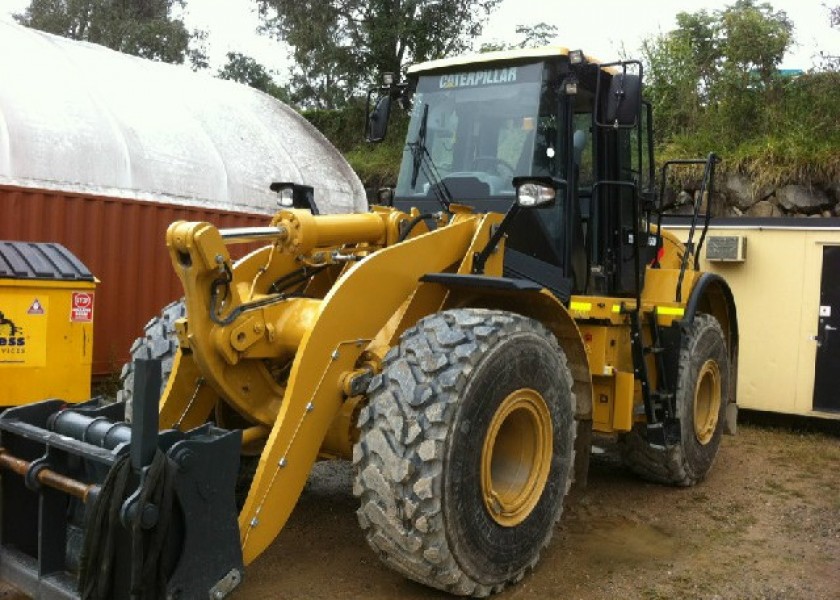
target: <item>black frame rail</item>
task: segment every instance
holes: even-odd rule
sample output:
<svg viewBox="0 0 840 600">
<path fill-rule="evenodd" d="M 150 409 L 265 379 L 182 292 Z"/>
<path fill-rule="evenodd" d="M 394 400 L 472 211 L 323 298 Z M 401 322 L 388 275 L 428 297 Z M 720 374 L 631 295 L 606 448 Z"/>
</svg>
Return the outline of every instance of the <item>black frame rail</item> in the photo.
<svg viewBox="0 0 840 600">
<path fill-rule="evenodd" d="M 682 302 L 682 288 L 685 272 L 688 266 L 689 254 L 693 257 L 695 270 L 699 270 L 700 252 L 705 241 L 711 217 L 714 188 L 715 165 L 720 160 L 715 153 L 709 153 L 706 159 L 674 159 L 665 162 L 661 168 L 660 192 L 659 196 L 660 200 L 657 223 L 657 231 L 661 231 L 663 214 L 676 205 L 663 205 L 669 167 L 678 166 L 705 165 L 698 196 L 694 200 L 691 215 L 672 215 L 677 217 L 684 216 L 691 219 L 688 237 L 685 243 L 686 250 L 683 255 L 677 284 L 675 292 L 675 301 Z M 700 210 L 704 198 L 708 199 L 700 238 L 696 246 L 693 241 L 700 215 Z"/>
</svg>

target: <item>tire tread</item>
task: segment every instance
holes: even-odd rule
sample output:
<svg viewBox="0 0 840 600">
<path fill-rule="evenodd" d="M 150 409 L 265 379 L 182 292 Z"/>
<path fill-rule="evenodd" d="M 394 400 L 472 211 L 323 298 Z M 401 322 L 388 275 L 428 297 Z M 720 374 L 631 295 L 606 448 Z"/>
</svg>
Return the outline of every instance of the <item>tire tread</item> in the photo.
<svg viewBox="0 0 840 600">
<path fill-rule="evenodd" d="M 470 433 L 449 431 L 449 426 L 467 382 L 467 375 L 477 367 L 484 352 L 505 336 L 524 331 L 535 332 L 547 339 L 556 350 L 563 366 L 561 373 L 574 405 L 571 379 L 564 356 L 552 334 L 538 322 L 510 313 L 480 309 L 458 309 L 435 314 L 423 319 L 403 334 L 400 344 L 391 349 L 385 357 L 382 372 L 374 377 L 369 388 L 369 404 L 362 409 L 359 421 L 361 436 L 354 449 L 355 494 L 361 501 L 357 516 L 369 544 L 391 568 L 413 580 L 455 594 L 482 597 L 501 590 L 508 583 L 519 581 L 538 561 L 539 552 L 525 568 L 510 574 L 506 581 L 491 585 L 474 580 L 459 565 L 451 549 L 441 508 L 441 476 L 444 466 L 446 436 Z M 567 433 L 573 441 L 576 423 L 572 417 Z M 548 545 L 552 530 L 546 532 L 542 547 Z M 570 472 L 567 476 L 566 494 L 571 482 Z M 563 501 L 554 520 L 559 520 Z"/>
</svg>

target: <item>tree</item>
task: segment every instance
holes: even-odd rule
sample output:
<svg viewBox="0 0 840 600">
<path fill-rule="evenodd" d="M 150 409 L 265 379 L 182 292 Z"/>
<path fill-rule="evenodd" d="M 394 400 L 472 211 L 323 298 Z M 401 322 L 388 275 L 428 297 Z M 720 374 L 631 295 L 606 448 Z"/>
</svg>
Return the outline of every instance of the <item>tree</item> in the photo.
<svg viewBox="0 0 840 600">
<path fill-rule="evenodd" d="M 763 84 L 769 85 L 777 73 L 778 66 L 792 42 L 793 25 L 784 11 L 775 11 L 769 3 L 756 4 L 753 0 L 738 0 L 735 4 L 717 13 L 720 23 L 721 36 L 719 41 L 720 55 L 725 58 L 722 65 L 723 75 L 736 75 L 742 82 L 757 74 Z"/>
<path fill-rule="evenodd" d="M 521 40 L 518 44 L 518 48 L 534 48 L 548 45 L 557 38 L 558 28 L 554 25 L 542 22 L 531 25 L 518 25 L 515 30 L 516 34 L 522 36 Z"/>
<path fill-rule="evenodd" d="M 218 70 L 217 75 L 220 79 L 232 80 L 252 87 L 284 101 L 288 101 L 288 94 L 282 87 L 276 84 L 272 75 L 265 67 L 249 56 L 236 52 L 227 52 L 227 64 Z"/>
<path fill-rule="evenodd" d="M 173 16 L 174 9 L 184 7 L 184 0 L 31 0 L 30 4 L 22 14 L 15 15 L 16 20 L 26 26 L 72 39 L 100 44 L 118 51 L 146 58 L 179 64 L 189 59 L 195 64 L 207 63 L 203 47 L 204 38 L 200 32 L 189 32 L 181 19 Z M 191 48 L 190 43 L 194 36 L 198 44 Z"/>
<path fill-rule="evenodd" d="M 827 53 L 829 52 L 819 51 L 819 60 L 817 68 L 827 71 L 840 71 L 840 55 Z M 828 6 L 823 5 L 828 9 L 830 26 L 834 28 L 840 28 L 840 5 Z"/>
<path fill-rule="evenodd" d="M 542 22 L 531 25 L 517 25 L 514 32 L 521 37 L 519 41 L 512 43 L 507 43 L 497 40 L 483 43 L 478 51 L 483 53 L 495 51 L 530 48 L 535 48 L 548 45 L 557 38 L 558 28 L 554 25 Z"/>
<path fill-rule="evenodd" d="M 292 76 L 291 86 L 294 99 L 304 106 L 318 108 L 333 108 L 341 106 L 386 72 L 400 73 L 408 63 L 447 56 L 468 49 L 472 38 L 480 34 L 486 18 L 501 0 L 257 0 L 265 31 L 292 46 L 292 56 L 297 66 Z"/>
<path fill-rule="evenodd" d="M 783 11 L 775 11 L 769 3 L 758 3 L 754 0 L 739 0 L 733 4 L 715 12 L 678 13 L 676 30 L 647 40 L 643 44 L 642 51 L 648 85 L 647 89 L 657 118 L 660 139 L 695 129 L 707 122 L 709 131 L 716 129 L 721 139 L 727 139 L 741 132 L 758 130 L 768 124 L 761 122 L 762 116 L 768 114 L 763 108 L 774 101 L 780 82 L 778 66 L 792 41 L 793 24 Z"/>
</svg>

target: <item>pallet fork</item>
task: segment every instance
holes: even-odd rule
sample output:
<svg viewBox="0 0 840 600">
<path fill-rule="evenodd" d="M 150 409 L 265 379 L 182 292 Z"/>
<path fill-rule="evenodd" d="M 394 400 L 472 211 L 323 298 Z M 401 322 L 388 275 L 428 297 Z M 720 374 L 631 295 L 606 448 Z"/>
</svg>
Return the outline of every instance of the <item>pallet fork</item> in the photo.
<svg viewBox="0 0 840 600">
<path fill-rule="evenodd" d="M 240 434 L 206 424 L 186 432 L 171 430 L 158 432 L 159 360 L 136 361 L 134 421 L 124 424 L 124 404 L 101 405 L 97 399 L 69 408 L 62 400 L 49 400 L 12 409 L 0 415 L 0 462 L 2 511 L 0 549 L 0 576 L 35 599 L 158 599 L 224 598 L 241 582 L 243 568 L 234 492 L 239 464 Z"/>
</svg>

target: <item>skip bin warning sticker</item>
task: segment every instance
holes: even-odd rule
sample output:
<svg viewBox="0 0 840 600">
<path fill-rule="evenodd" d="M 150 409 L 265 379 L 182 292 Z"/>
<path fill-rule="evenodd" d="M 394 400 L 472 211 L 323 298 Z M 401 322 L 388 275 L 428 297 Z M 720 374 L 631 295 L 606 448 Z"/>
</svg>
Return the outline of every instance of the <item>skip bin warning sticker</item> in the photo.
<svg viewBox="0 0 840 600">
<path fill-rule="evenodd" d="M 29 308 L 26 314 L 33 315 L 41 315 L 45 314 L 45 310 L 39 300 L 35 298 Z"/>
<path fill-rule="evenodd" d="M 14 293 L 9 293 L 0 300 L 0 366 L 44 367 L 46 362 L 46 338 L 47 320 L 38 314 L 34 314 L 29 311 L 35 301 L 44 313 L 47 309 L 47 300 L 37 301 L 30 295 L 25 295 Z"/>
<path fill-rule="evenodd" d="M 94 300 L 94 294 L 85 292 L 73 292 L 72 295 L 70 322 L 93 322 Z"/>
</svg>

